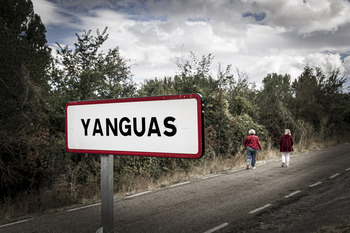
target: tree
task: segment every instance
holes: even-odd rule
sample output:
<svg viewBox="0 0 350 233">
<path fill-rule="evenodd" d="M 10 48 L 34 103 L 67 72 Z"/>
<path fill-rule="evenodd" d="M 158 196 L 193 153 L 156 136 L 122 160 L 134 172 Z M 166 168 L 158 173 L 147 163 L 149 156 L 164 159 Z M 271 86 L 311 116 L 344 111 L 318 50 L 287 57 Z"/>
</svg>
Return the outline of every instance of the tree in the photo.
<svg viewBox="0 0 350 233">
<path fill-rule="evenodd" d="M 136 86 L 132 79 L 130 67 L 125 59 L 120 54 L 118 47 L 104 51 L 101 47 L 108 38 L 107 27 L 101 32 L 97 30 L 96 35 L 92 35 L 91 30 L 85 31 L 80 35 L 76 34 L 77 40 L 72 47 L 58 44 L 57 56 L 53 61 L 50 71 L 50 83 L 52 87 L 50 91 L 50 98 L 48 101 L 50 112 L 51 128 L 55 130 L 57 140 L 57 144 L 61 142 L 64 135 L 65 104 L 69 101 L 79 101 L 99 99 L 111 99 L 116 98 L 131 97 L 136 94 Z M 97 180 L 98 169 L 95 165 L 99 156 L 90 156 L 86 154 L 76 154 L 71 157 L 72 164 L 68 164 L 72 167 L 70 174 L 73 178 L 73 172 L 78 174 L 72 181 L 73 185 L 85 183 L 89 176 Z M 80 167 L 88 168 L 81 172 L 79 170 Z M 65 150 L 62 146 L 60 150 Z"/>
<path fill-rule="evenodd" d="M 1 33 L 0 42 L 0 63 L 1 67 L 0 72 L 0 77 L 1 103 L 5 106 L 0 109 L 2 123 L 1 128 L 8 127 L 13 129 L 24 126 L 18 123 L 27 124 L 27 119 L 23 121 L 23 116 L 30 117 L 27 112 L 36 107 L 39 100 L 46 92 L 48 88 L 46 70 L 50 62 L 50 48 L 46 45 L 45 32 L 45 28 L 41 21 L 39 16 L 34 13 L 32 2 L 25 0 L 3 0 L 0 6 L 0 27 Z"/>
<path fill-rule="evenodd" d="M 262 126 L 259 125 L 251 118 L 256 116 L 254 113 L 254 104 L 255 92 L 250 90 L 249 85 L 253 88 L 255 84 L 249 84 L 246 76 L 237 70 L 238 80 L 235 80 L 231 65 L 223 67 L 219 64 L 217 78 L 212 78 L 211 68 L 214 57 L 210 54 L 201 57 L 199 60 L 192 52 L 188 58 L 182 58 L 177 60 L 177 65 L 180 71 L 174 78 L 174 88 L 181 93 L 192 92 L 197 92 L 203 95 L 205 107 L 205 116 L 206 146 L 209 151 L 214 150 L 216 155 L 233 155 L 240 150 L 242 140 L 249 129 L 246 123 L 247 119 L 255 124 L 249 124 L 260 128 L 261 136 L 266 133 Z M 253 116 L 246 116 L 250 114 Z"/>
<path fill-rule="evenodd" d="M 334 135 L 341 127 L 345 120 L 347 111 L 346 107 L 349 100 L 348 94 L 342 94 L 342 87 L 346 80 L 344 77 L 341 77 L 339 69 L 331 70 L 326 73 L 319 68 L 311 68 L 310 66 L 306 66 L 303 73 L 294 81 L 292 86 L 295 97 L 295 101 L 294 110 L 297 117 L 311 123 L 316 131 L 324 137 Z"/>
<path fill-rule="evenodd" d="M 135 94 L 135 85 L 132 81 L 131 76 L 130 66 L 127 65 L 127 61 L 121 57 L 118 47 L 108 50 L 107 53 L 101 50 L 102 44 L 108 39 L 107 28 L 101 33 L 97 29 L 97 36 L 90 35 L 92 30 L 85 32 L 81 35 L 76 34 L 78 40 L 74 45 L 74 51 L 67 46 L 63 47 L 59 44 L 57 44 L 59 48 L 57 51 L 58 56 L 55 60 L 51 71 L 53 92 L 57 91 L 64 94 L 67 100 L 73 100 L 77 101 L 82 100 L 129 97 Z"/>
<path fill-rule="evenodd" d="M 74 49 L 58 44 L 57 56 L 54 60 L 49 71 L 51 79 L 50 80 L 51 88 L 50 93 L 51 99 L 49 100 L 51 121 L 56 130 L 62 133 L 64 132 L 64 106 L 69 101 L 75 101 L 99 99 L 106 99 L 128 97 L 135 95 L 136 85 L 132 80 L 131 72 L 126 60 L 121 57 L 118 47 L 110 49 L 106 52 L 100 49 L 104 42 L 108 39 L 107 28 L 101 33 L 97 29 L 97 36 L 91 35 L 91 31 L 85 31 L 82 35 L 76 34 L 77 41 L 74 45 Z"/>
<path fill-rule="evenodd" d="M 257 102 L 257 92 L 255 89 L 255 83 L 249 83 L 247 74 L 241 72 L 236 68 L 237 79 L 230 83 L 229 88 L 229 97 L 228 97 L 230 108 L 230 112 L 235 116 L 239 116 L 245 114 L 249 115 L 252 118 L 256 120 L 258 119 Z"/>
<path fill-rule="evenodd" d="M 44 110 L 44 103 L 49 87 L 47 80 L 46 70 L 49 66 L 51 57 L 49 47 L 46 45 L 45 28 L 41 21 L 40 17 L 34 13 L 32 1 L 28 0 L 3 0 L 0 5 L 0 123 L 0 173 L 1 171 L 0 190 L 1 196 L 10 194 L 28 187 L 38 185 L 41 181 L 40 177 L 43 173 L 46 166 L 36 167 L 42 162 L 38 150 L 39 146 L 44 146 L 48 143 L 42 136 L 48 133 L 47 122 L 47 116 Z"/>
<path fill-rule="evenodd" d="M 312 123 L 315 128 L 320 124 L 321 120 L 322 114 L 324 110 L 322 106 L 319 101 L 321 93 L 320 87 L 317 81 L 317 78 L 312 67 L 306 66 L 302 74 L 294 81 L 292 86 L 295 97 L 295 107 L 294 105 L 296 115 L 298 119 L 304 119 L 308 122 Z"/>
<path fill-rule="evenodd" d="M 142 83 L 140 88 L 138 91 L 139 96 L 152 96 L 169 95 L 176 94 L 175 90 L 174 89 L 174 82 L 172 78 L 170 77 L 165 77 L 162 79 L 158 79 L 158 78 L 147 80 L 146 80 Z"/>
<path fill-rule="evenodd" d="M 271 138 L 274 144 L 278 143 L 279 136 L 284 132 L 284 129 L 289 128 L 293 131 L 297 128 L 294 118 L 290 110 L 290 107 L 292 103 L 292 95 L 290 83 L 290 75 L 287 74 L 283 75 L 274 73 L 272 74 L 268 74 L 263 80 L 264 87 L 258 95 L 259 101 L 259 119 L 260 124 L 264 125 L 268 131 Z"/>
</svg>

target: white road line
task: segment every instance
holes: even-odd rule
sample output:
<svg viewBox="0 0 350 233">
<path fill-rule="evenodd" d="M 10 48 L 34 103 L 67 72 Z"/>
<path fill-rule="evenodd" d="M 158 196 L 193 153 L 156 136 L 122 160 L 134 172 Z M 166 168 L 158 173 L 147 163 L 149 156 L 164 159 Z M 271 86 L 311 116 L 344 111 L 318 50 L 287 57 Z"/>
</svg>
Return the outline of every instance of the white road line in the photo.
<svg viewBox="0 0 350 233">
<path fill-rule="evenodd" d="M 332 179 L 340 175 L 340 173 L 337 173 L 333 175 L 328 178 Z"/>
<path fill-rule="evenodd" d="M 318 182 L 316 183 L 315 183 L 311 185 L 308 186 L 310 187 L 314 187 L 319 185 L 323 183 L 322 182 Z"/>
<path fill-rule="evenodd" d="M 101 205 L 101 203 L 97 203 L 95 204 L 89 205 L 76 208 L 68 210 L 66 211 L 70 212 L 78 210 L 92 207 L 96 206 Z"/>
<path fill-rule="evenodd" d="M 147 191 L 139 193 L 133 195 L 127 196 L 126 199 L 131 198 L 142 195 L 149 193 L 151 193 L 151 191 Z"/>
<path fill-rule="evenodd" d="M 179 183 L 169 186 L 171 187 L 174 187 L 184 185 L 190 183 L 190 181 L 185 182 Z"/>
<path fill-rule="evenodd" d="M 222 174 L 218 174 L 214 175 L 211 175 L 203 177 L 202 179 L 207 179 L 217 177 L 221 175 Z"/>
<path fill-rule="evenodd" d="M 220 225 L 205 232 L 203 233 L 212 233 L 222 228 L 227 226 L 228 224 L 229 223 L 224 223 Z"/>
<path fill-rule="evenodd" d="M 346 168 L 348 169 L 345 169 L 345 171 L 350 171 L 350 168 Z"/>
<path fill-rule="evenodd" d="M 297 191 L 290 193 L 290 194 L 285 196 L 285 198 L 288 198 L 293 196 L 301 192 L 302 191 Z"/>
<path fill-rule="evenodd" d="M 271 206 L 271 204 L 267 204 L 261 207 L 256 209 L 249 212 L 251 214 L 253 214 L 262 210 L 270 206 Z"/>
<path fill-rule="evenodd" d="M 30 218 L 30 219 L 23 220 L 15 222 L 2 225 L 0 225 L 0 228 L 9 226 L 22 223 L 32 220 L 34 218 Z"/>
</svg>

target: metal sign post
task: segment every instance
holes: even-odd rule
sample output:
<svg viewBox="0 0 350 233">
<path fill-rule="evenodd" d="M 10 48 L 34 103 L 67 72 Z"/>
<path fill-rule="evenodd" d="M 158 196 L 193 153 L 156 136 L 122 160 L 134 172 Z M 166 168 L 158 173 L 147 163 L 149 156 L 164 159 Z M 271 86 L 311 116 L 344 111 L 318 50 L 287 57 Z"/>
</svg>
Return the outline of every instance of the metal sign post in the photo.
<svg viewBox="0 0 350 233">
<path fill-rule="evenodd" d="M 114 210 L 113 193 L 114 187 L 113 176 L 113 155 L 101 155 L 101 220 L 103 233 L 112 233 L 114 230 Z"/>
</svg>

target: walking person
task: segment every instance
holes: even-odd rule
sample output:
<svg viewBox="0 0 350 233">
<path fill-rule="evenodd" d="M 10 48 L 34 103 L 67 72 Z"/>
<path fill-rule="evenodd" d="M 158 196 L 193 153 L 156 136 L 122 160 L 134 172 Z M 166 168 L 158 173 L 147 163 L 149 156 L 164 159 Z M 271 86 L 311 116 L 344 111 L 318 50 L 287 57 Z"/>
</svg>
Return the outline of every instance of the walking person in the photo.
<svg viewBox="0 0 350 233">
<path fill-rule="evenodd" d="M 258 149 L 262 150 L 262 149 L 258 136 L 254 135 L 256 134 L 254 129 L 250 129 L 252 130 L 249 130 L 249 136 L 247 136 L 244 142 L 245 148 L 247 151 L 247 170 L 249 170 L 249 167 L 251 163 L 252 169 L 255 169 L 256 157 L 256 156 Z"/>
<path fill-rule="evenodd" d="M 289 167 L 290 159 L 290 154 L 293 150 L 293 146 L 294 142 L 292 135 L 291 137 L 291 133 L 290 129 L 285 129 L 285 131 L 284 135 L 282 135 L 279 141 L 280 147 L 280 151 L 282 155 L 282 167 Z"/>
</svg>

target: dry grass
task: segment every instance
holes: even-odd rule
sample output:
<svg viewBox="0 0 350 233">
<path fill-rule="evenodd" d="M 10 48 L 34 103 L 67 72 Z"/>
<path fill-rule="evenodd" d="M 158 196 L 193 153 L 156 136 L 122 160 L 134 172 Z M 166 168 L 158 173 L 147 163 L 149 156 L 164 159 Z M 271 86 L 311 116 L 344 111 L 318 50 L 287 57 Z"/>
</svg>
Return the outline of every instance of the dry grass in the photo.
<svg viewBox="0 0 350 233">
<path fill-rule="evenodd" d="M 177 171 L 169 173 L 163 176 L 156 180 L 148 179 L 144 177 L 125 177 L 125 180 L 120 180 L 120 185 L 123 186 L 119 189 L 118 194 L 123 195 L 128 195 L 143 191 L 155 189 L 169 186 L 173 184 L 194 178 L 206 175 L 213 174 L 225 171 L 234 169 L 240 167 L 244 167 L 246 164 L 246 156 L 245 152 L 243 153 L 239 153 L 234 156 L 222 157 L 215 157 L 204 161 L 199 165 L 194 166 L 186 172 L 182 171 Z M 260 160 L 267 160 L 275 158 L 279 156 L 279 151 L 271 150 L 259 152 L 257 159 Z"/>
<path fill-rule="evenodd" d="M 68 183 L 64 174 L 57 179 L 56 183 L 53 187 L 43 190 L 39 193 L 24 193 L 19 195 L 14 199 L 6 199 L 0 209 L 0 223 L 8 221 L 14 218 L 18 218 L 36 213 L 52 211 L 69 206 L 75 205 L 90 204 L 100 199 L 100 187 L 98 183 L 94 182 L 90 182 L 86 185 L 74 186 Z M 115 193 L 118 195 L 129 195 L 134 193 L 166 187 L 179 182 L 202 176 L 221 172 L 245 166 L 246 162 L 246 156 L 245 151 L 232 156 L 222 157 L 217 157 L 213 156 L 212 158 L 203 160 L 190 168 L 188 171 L 172 171 L 156 179 L 151 178 L 148 174 L 137 176 L 130 174 L 118 178 L 118 185 L 115 185 Z M 331 139 L 326 142 L 319 142 L 313 139 L 309 139 L 294 146 L 295 151 L 292 153 L 299 153 L 336 145 L 339 141 Z M 273 159 L 280 158 L 280 153 L 278 149 L 274 149 L 267 145 L 268 149 L 258 152 L 257 160 L 261 162 Z"/>
<path fill-rule="evenodd" d="M 19 194 L 14 198 L 6 198 L 2 203 L 0 207 L 0 223 L 8 221 L 15 218 L 21 218 L 25 216 L 29 216 L 33 214 L 53 211 L 73 205 L 80 204 L 88 204 L 92 203 L 100 198 L 100 187 L 94 183 L 90 183 L 87 185 L 77 187 L 76 191 L 77 192 L 73 193 L 70 187 L 72 187 L 66 181 L 62 181 L 62 179 L 58 179 L 56 183 L 53 187 L 43 189 L 37 192 L 24 192 Z"/>
<path fill-rule="evenodd" d="M 49 191 L 43 192 L 39 194 L 37 193 L 22 193 L 16 196 L 16 198 L 8 198 L 4 200 L 3 204 L 0 209 L 0 221 L 7 221 L 14 218 L 19 218 L 23 216 L 27 216 L 35 213 L 39 213 L 60 208 L 60 207 L 72 204 L 71 199 L 64 194 L 65 193 L 60 193 L 53 189 Z"/>
<path fill-rule="evenodd" d="M 222 157 L 216 157 L 206 160 L 202 163 L 200 165 L 194 166 L 187 172 L 181 171 L 176 171 L 165 175 L 156 180 L 153 180 L 149 178 L 132 176 L 130 177 L 125 177 L 125 181 L 121 181 L 122 188 L 117 191 L 119 195 L 127 195 L 148 190 L 156 189 L 162 187 L 166 187 L 173 184 L 201 176 L 205 175 L 212 174 L 247 166 L 246 165 L 246 156 L 245 152 L 241 152 L 234 156 Z M 313 139 L 309 139 L 305 144 L 295 144 L 293 153 L 300 153 L 312 150 L 316 150 L 327 147 L 333 146 L 339 143 L 337 140 L 330 140 L 326 142 L 318 142 Z M 273 159 L 280 158 L 281 156 L 279 149 L 271 148 L 267 150 L 259 151 L 257 155 L 257 161 L 261 162 Z"/>
</svg>

